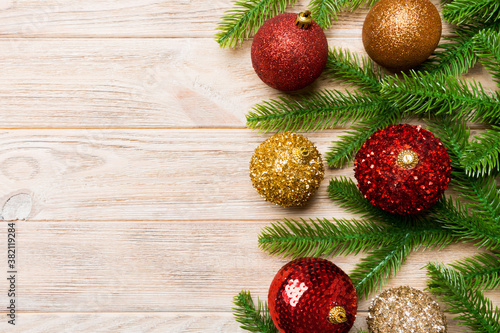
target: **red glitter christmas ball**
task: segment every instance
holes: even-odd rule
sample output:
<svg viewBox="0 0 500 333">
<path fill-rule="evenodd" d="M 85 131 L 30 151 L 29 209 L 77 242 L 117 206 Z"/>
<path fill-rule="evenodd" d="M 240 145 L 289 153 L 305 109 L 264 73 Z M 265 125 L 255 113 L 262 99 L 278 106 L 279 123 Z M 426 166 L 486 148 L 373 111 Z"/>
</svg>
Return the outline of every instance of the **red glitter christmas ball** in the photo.
<svg viewBox="0 0 500 333">
<path fill-rule="evenodd" d="M 430 132 L 418 126 L 403 124 L 399 125 L 392 125 L 376 132 L 366 141 L 356 155 L 355 166 L 355 176 L 358 182 L 358 187 L 367 199 L 374 205 L 386 211 L 401 215 L 415 214 L 429 208 L 440 198 L 447 187 L 450 180 L 451 170 L 451 162 L 446 149 L 441 142 Z"/>
<path fill-rule="evenodd" d="M 291 91 L 301 89 L 311 84 L 319 77 L 326 65 L 328 54 L 328 46 L 326 36 L 318 24 L 310 19 L 310 12 L 298 14 L 288 13 L 278 15 L 265 22 L 260 28 L 254 37 L 251 49 L 251 58 L 254 69 L 263 82 L 273 88 L 283 91 Z"/>
<path fill-rule="evenodd" d="M 290 262 L 281 268 L 274 278 L 269 290 L 268 303 L 270 314 L 275 325 L 281 333 L 344 333 L 349 331 L 355 321 L 357 309 L 357 298 L 356 291 L 348 275 L 328 260 L 316 258 L 302 258 Z"/>
</svg>

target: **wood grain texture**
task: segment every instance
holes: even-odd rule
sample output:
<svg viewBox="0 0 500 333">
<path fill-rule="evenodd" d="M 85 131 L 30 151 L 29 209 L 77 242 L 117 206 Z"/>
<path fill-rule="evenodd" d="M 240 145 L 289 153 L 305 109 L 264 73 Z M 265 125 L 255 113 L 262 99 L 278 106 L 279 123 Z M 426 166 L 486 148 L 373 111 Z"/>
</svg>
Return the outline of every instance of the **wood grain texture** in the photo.
<svg viewBox="0 0 500 333">
<path fill-rule="evenodd" d="M 179 327 L 193 321 L 203 321 L 196 312 L 213 320 L 203 324 L 208 329 L 220 320 L 219 315 L 227 318 L 233 296 L 243 289 L 250 289 L 254 296 L 266 300 L 268 287 L 275 273 L 288 260 L 274 258 L 263 253 L 257 248 L 256 239 L 248 235 L 255 235 L 268 223 L 242 220 L 226 222 L 206 221 L 188 223 L 176 222 L 118 222 L 97 221 L 92 223 L 71 221 L 51 222 L 17 222 L 18 270 L 18 308 L 22 325 L 31 325 L 24 322 L 24 312 L 28 317 L 35 313 L 50 313 L 53 318 L 68 317 L 77 323 L 83 320 L 88 325 L 96 324 L 101 320 L 125 320 L 126 325 L 144 325 L 142 332 L 148 332 L 148 327 L 164 315 L 157 317 L 156 312 L 169 312 Z M 447 263 L 477 252 L 472 244 L 454 244 L 440 251 L 418 251 L 412 254 L 401 270 L 386 287 L 409 285 L 423 289 L 425 285 L 425 264 L 438 258 Z M 348 273 L 361 256 L 348 256 L 331 259 Z M 363 325 L 369 302 L 363 299 L 359 304 L 360 316 L 357 325 Z M 113 312 L 132 312 L 131 317 L 126 320 Z M 489 294 L 493 300 L 500 301 L 500 291 Z M 219 323 L 221 332 L 233 332 L 225 324 Z M 36 329 L 46 328 L 54 323 L 49 320 Z M 0 241 L 0 248 L 5 248 L 7 241 L 3 237 Z M 7 297 L 2 293 L 0 303 L 5 304 Z M 0 288 L 6 289 L 6 283 L 3 279 Z M 187 329 L 173 332 L 191 332 Z"/>
<path fill-rule="evenodd" d="M 9 38 L 13 36 L 32 37 L 105 37 L 109 38 L 124 37 L 161 37 L 176 38 L 180 37 L 197 38 L 203 37 L 213 39 L 215 30 L 224 12 L 233 8 L 233 2 L 226 0 L 179 0 L 175 1 L 143 0 L 139 1 L 129 0 L 114 1 L 110 0 L 91 0 L 83 2 L 76 0 L 1 0 L 0 5 L 0 38 Z M 324 32 L 329 36 L 359 36 L 368 9 L 361 8 L 353 13 L 343 13 L 328 31 Z M 298 0 L 295 5 L 287 8 L 288 12 L 297 12 L 306 10 L 309 0 Z M 450 30 L 449 26 L 445 25 L 444 33 L 448 34 Z M 439 4 L 439 0 L 432 0 L 434 4 Z"/>
<path fill-rule="evenodd" d="M 151 0 L 88 0 L 4 0 L 0 2 L 0 152 L 0 218 L 0 249 L 6 249 L 6 221 L 17 220 L 18 278 L 18 326 L 6 325 L 7 279 L 0 279 L 0 332 L 56 333 L 61 332 L 243 332 L 231 316 L 232 298 L 244 288 L 263 300 L 274 274 L 288 260 L 267 255 L 258 249 L 257 238 L 261 229 L 276 219 L 306 217 L 351 217 L 328 198 L 325 190 L 331 177 L 353 175 L 352 168 L 326 170 L 325 182 L 305 209 L 286 209 L 266 203 L 251 186 L 247 167 L 255 147 L 269 136 L 245 129 L 245 114 L 257 103 L 281 95 L 261 82 L 252 70 L 249 40 L 236 50 L 220 49 L 212 36 L 222 14 L 234 5 L 230 0 L 165 1 Z M 420 251 L 413 253 L 396 276 L 384 288 L 405 284 L 424 289 L 426 263 L 437 260 L 447 263 L 479 252 L 472 244 L 454 244 L 441 251 Z M 365 56 L 360 36 L 366 8 L 343 14 L 326 33 L 330 47 L 344 47 Z M 324 154 L 343 131 L 336 129 L 306 134 Z M 466 76 L 481 81 L 486 88 L 496 89 L 490 75 L 479 65 Z M 302 93 L 324 88 L 337 89 L 348 88 L 323 77 Z M 348 273 L 360 259 L 360 255 L 331 259 Z M 369 300 L 362 300 L 356 326 L 365 328 Z M 297 12 L 306 8 L 309 0 L 301 0 L 287 10 Z M 449 333 L 466 331 L 451 319 Z M 500 290 L 486 294 L 500 305 Z M 450 34 L 450 27 L 445 24 L 444 35 Z"/>
</svg>

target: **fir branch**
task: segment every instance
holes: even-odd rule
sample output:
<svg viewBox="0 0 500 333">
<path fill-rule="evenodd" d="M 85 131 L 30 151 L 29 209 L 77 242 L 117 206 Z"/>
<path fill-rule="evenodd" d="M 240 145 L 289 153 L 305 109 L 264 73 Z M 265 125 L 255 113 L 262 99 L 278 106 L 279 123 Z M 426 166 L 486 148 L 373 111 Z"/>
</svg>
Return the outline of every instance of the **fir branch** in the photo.
<svg viewBox="0 0 500 333">
<path fill-rule="evenodd" d="M 240 0 L 234 2 L 234 7 L 226 12 L 218 24 L 217 30 L 219 31 L 216 35 L 216 40 L 221 47 L 234 47 L 241 43 L 251 35 L 255 34 L 260 26 L 268 19 L 274 16 L 284 12 L 287 6 L 294 4 L 296 0 Z"/>
<path fill-rule="evenodd" d="M 472 281 L 473 283 L 472 288 L 481 290 L 494 289 L 500 286 L 500 251 L 494 251 L 491 253 L 481 253 L 469 258 L 462 259 L 450 265 L 464 277 L 467 282 Z"/>
<path fill-rule="evenodd" d="M 355 267 L 353 271 L 349 274 L 359 296 L 366 297 L 381 287 L 391 276 L 397 272 L 410 253 L 411 245 L 411 236 L 408 234 L 400 238 L 399 242 L 393 242 L 388 246 L 374 250 L 366 257 L 362 259 Z"/>
<path fill-rule="evenodd" d="M 465 233 L 472 239 L 477 236 L 481 241 L 485 241 L 492 246 L 498 246 L 500 238 L 495 236 L 495 232 L 500 232 L 500 196 L 497 183 L 493 177 L 479 178 L 469 177 L 462 164 L 467 151 L 469 135 L 469 131 L 467 130 L 463 121 L 453 121 L 446 117 L 442 118 L 435 118 L 433 123 L 431 123 L 431 129 L 438 138 L 440 138 L 447 149 L 452 162 L 452 183 L 461 196 L 467 201 L 463 209 L 457 200 L 457 210 L 453 209 L 453 202 L 448 202 L 447 206 L 450 210 L 451 216 L 458 210 L 458 215 L 469 216 L 468 210 L 473 212 L 474 218 L 470 217 L 468 224 L 472 229 L 470 234 Z M 450 217 L 452 221 L 454 217 Z M 459 221 L 460 217 L 456 217 Z"/>
<path fill-rule="evenodd" d="M 326 90 L 296 97 L 288 96 L 282 96 L 277 100 L 273 99 L 254 106 L 253 110 L 247 114 L 247 126 L 254 129 L 257 128 L 264 132 L 276 130 L 285 131 L 307 131 L 316 130 L 334 127 L 338 125 L 344 125 L 349 121 L 357 121 L 361 119 L 369 118 L 379 113 L 384 102 L 379 97 L 372 95 L 362 94 L 358 92 L 341 92 L 334 90 Z"/>
<path fill-rule="evenodd" d="M 336 168 L 341 168 L 347 165 L 354 157 L 363 144 L 374 132 L 391 124 L 398 122 L 400 118 L 400 111 L 386 103 L 380 109 L 380 114 L 370 119 L 358 122 L 358 124 L 351 127 L 351 130 L 345 131 L 346 135 L 341 136 L 338 140 L 333 142 L 333 144 L 326 155 L 328 166 Z"/>
<path fill-rule="evenodd" d="M 475 332 L 495 333 L 500 332 L 500 311 L 498 307 L 494 307 L 491 301 L 484 296 L 480 290 L 473 288 L 473 282 L 465 280 L 464 276 L 453 270 L 448 268 L 441 264 L 433 263 L 427 264 L 428 285 L 428 289 L 442 301 L 450 306 L 446 311 L 452 314 L 459 314 L 455 318 Z"/>
<path fill-rule="evenodd" d="M 357 54 L 340 48 L 335 48 L 330 50 L 328 59 L 324 73 L 325 74 L 335 79 L 345 81 L 352 85 L 356 85 L 369 92 L 374 93 L 378 93 L 381 87 L 380 82 L 384 76 L 381 68 L 368 58 L 364 57 L 360 58 Z"/>
<path fill-rule="evenodd" d="M 387 212 L 373 205 L 365 198 L 351 178 L 345 177 L 335 177 L 337 178 L 331 179 L 327 190 L 330 198 L 339 204 L 339 206 L 345 208 L 347 211 L 361 215 L 361 218 L 393 225 L 400 225 L 401 217 Z"/>
<path fill-rule="evenodd" d="M 468 143 L 470 135 L 470 132 L 463 120 L 453 120 L 449 117 L 434 117 L 428 122 L 429 128 L 435 136 L 439 138 L 447 149 L 447 151 L 451 159 L 453 169 L 461 173 L 462 169 L 461 165 L 462 158 L 465 153 Z"/>
<path fill-rule="evenodd" d="M 493 129 L 489 129 L 477 136 L 475 136 L 473 141 L 469 143 L 467 150 L 463 156 L 461 163 L 464 168 L 468 176 L 480 176 L 489 175 L 500 171 L 500 163 L 499 159 L 500 153 L 500 127 L 493 126 Z"/>
<path fill-rule="evenodd" d="M 267 306 L 267 304 L 258 300 L 258 304 L 256 309 L 250 293 L 249 291 L 241 291 L 236 297 L 235 295 L 233 302 L 236 306 L 233 310 L 233 314 L 237 322 L 242 324 L 240 327 L 245 330 L 252 332 L 269 333 L 278 333 L 278 332 L 270 316 Z"/>
<path fill-rule="evenodd" d="M 474 44 L 473 38 L 479 29 L 474 26 L 463 26 L 456 28 L 454 36 L 448 37 L 443 37 L 443 43 L 439 44 L 432 57 L 425 61 L 418 69 L 421 71 L 425 71 L 431 73 L 441 73 L 446 75 L 457 76 L 467 72 L 472 67 L 477 63 L 477 57 L 473 50 Z"/>
<path fill-rule="evenodd" d="M 474 50 L 478 57 L 480 57 L 480 60 L 487 69 L 491 72 L 494 79 L 500 87 L 500 31 L 496 31 L 492 29 L 487 29 L 479 32 L 474 38 Z M 498 3 L 500 7 L 500 2 L 498 2 Z"/>
<path fill-rule="evenodd" d="M 485 22 L 498 21 L 500 18 L 500 2 L 497 0 L 455 0 L 443 6 L 442 13 L 444 19 L 452 24 L 458 24 L 478 22 Z"/>
<path fill-rule="evenodd" d="M 294 258 L 303 257 L 335 256 L 363 252 L 386 245 L 392 241 L 400 239 L 402 235 L 407 233 L 403 230 L 392 229 L 370 221 L 353 219 L 349 221 L 344 219 L 333 219 L 334 223 L 324 219 L 310 219 L 308 223 L 303 218 L 299 221 L 286 219 L 282 222 L 276 222 L 264 228 L 259 237 L 259 245 L 262 250 L 271 254 Z"/>
<path fill-rule="evenodd" d="M 484 247 L 488 249 L 496 249 L 500 248 L 500 226 L 479 217 L 474 211 L 470 212 L 464 204 L 457 200 L 443 198 L 435 204 L 431 212 L 431 216 L 438 222 L 443 224 L 445 228 L 449 228 L 455 236 L 459 237 L 460 240 L 466 242 L 475 242 L 475 246 Z"/>
<path fill-rule="evenodd" d="M 374 5 L 378 0 L 311 0 L 309 7 L 313 15 L 313 19 L 324 29 L 330 28 L 333 20 L 337 20 L 337 14 L 342 11 L 353 11 L 358 8 L 362 5 L 366 4 L 370 7 Z"/>
<path fill-rule="evenodd" d="M 410 71 L 409 75 L 403 74 L 403 80 L 395 76 L 388 77 L 384 80 L 381 91 L 383 97 L 394 103 L 396 107 L 418 115 L 450 115 L 455 118 L 460 118 L 475 121 L 498 123 L 500 122 L 500 92 L 495 92 L 492 96 L 488 95 L 479 82 L 473 81 L 468 81 L 449 76 Z"/>
</svg>

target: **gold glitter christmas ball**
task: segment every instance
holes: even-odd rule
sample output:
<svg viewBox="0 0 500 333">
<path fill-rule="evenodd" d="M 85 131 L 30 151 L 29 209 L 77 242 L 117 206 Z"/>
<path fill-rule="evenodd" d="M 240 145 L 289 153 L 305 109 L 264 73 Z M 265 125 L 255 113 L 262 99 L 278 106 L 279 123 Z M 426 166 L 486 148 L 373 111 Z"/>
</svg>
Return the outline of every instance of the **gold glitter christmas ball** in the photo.
<svg viewBox="0 0 500 333">
<path fill-rule="evenodd" d="M 369 56 L 380 65 L 392 71 L 404 71 L 415 67 L 427 59 L 437 47 L 441 36 L 442 28 L 441 18 L 437 9 L 429 0 L 381 0 L 369 12 L 363 25 L 362 38 L 365 49 Z"/>
<path fill-rule="evenodd" d="M 406 333 L 410 332 L 419 333 L 447 333 L 447 322 L 444 314 L 437 303 L 421 290 L 406 286 L 396 287 L 383 292 L 373 300 L 369 310 L 369 314 L 367 321 L 370 332 L 375 333 Z"/>
<path fill-rule="evenodd" d="M 250 176 L 253 185 L 261 196 L 271 202 L 284 207 L 295 207 L 305 205 L 314 192 L 318 189 L 324 177 L 324 170 L 321 156 L 314 144 L 304 136 L 289 132 L 277 133 L 257 147 L 250 162 Z"/>
</svg>

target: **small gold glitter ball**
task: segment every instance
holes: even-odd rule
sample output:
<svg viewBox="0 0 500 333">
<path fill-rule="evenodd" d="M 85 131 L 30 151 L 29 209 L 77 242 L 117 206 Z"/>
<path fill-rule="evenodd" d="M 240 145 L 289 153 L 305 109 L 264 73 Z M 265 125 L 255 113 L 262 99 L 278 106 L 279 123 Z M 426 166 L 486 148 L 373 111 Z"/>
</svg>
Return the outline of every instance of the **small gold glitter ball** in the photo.
<svg viewBox="0 0 500 333">
<path fill-rule="evenodd" d="M 369 12 L 364 22 L 362 33 L 362 38 L 365 49 L 369 56 L 380 65 L 395 72 L 407 70 L 416 67 L 427 59 L 435 49 L 440 41 L 442 30 L 441 18 L 437 9 L 429 0 L 381 0 Z"/>
<path fill-rule="evenodd" d="M 289 132 L 282 132 L 274 135 L 257 147 L 250 161 L 250 177 L 253 185 L 261 196 L 272 203 L 286 207 L 295 207 L 304 206 L 312 195 L 319 187 L 324 177 L 323 161 L 319 152 L 312 142 L 304 136 Z"/>
</svg>

